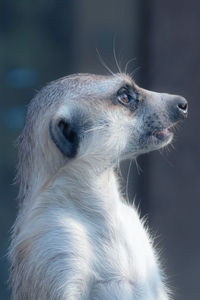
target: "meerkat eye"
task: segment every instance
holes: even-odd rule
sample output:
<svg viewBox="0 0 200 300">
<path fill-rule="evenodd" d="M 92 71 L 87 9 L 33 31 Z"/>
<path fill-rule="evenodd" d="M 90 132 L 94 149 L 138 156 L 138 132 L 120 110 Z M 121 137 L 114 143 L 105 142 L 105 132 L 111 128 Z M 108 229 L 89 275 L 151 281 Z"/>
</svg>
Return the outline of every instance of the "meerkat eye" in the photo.
<svg viewBox="0 0 200 300">
<path fill-rule="evenodd" d="M 130 96 L 125 92 L 121 93 L 123 94 L 118 95 L 118 100 L 124 104 L 128 104 L 130 100 Z"/>
<path fill-rule="evenodd" d="M 118 101 L 124 105 L 127 105 L 132 99 L 132 97 L 130 93 L 130 88 L 127 86 L 120 88 L 117 93 L 117 97 Z"/>
<path fill-rule="evenodd" d="M 127 85 L 119 89 L 117 93 L 117 98 L 118 102 L 119 102 L 125 106 L 129 107 L 132 111 L 136 109 L 139 101 L 137 92 L 131 87 Z"/>
</svg>

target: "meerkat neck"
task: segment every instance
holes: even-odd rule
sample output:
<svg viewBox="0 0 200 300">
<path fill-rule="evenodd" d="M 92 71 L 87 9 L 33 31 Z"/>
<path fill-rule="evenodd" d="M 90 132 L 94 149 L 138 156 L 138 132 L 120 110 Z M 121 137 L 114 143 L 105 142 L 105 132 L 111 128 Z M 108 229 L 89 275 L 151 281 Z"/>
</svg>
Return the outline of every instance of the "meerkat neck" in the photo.
<svg viewBox="0 0 200 300">
<path fill-rule="evenodd" d="M 70 164 L 64 168 L 59 172 L 55 181 L 55 185 L 59 184 L 60 188 L 65 194 L 67 199 L 70 199 L 71 202 L 76 202 L 76 206 L 80 208 L 79 209 L 88 211 L 109 214 L 107 213 L 113 212 L 113 209 L 117 208 L 121 197 L 119 190 L 119 186 L 117 181 L 117 177 L 114 170 L 114 167 L 110 167 L 103 170 L 90 165 L 86 166 L 82 163 L 77 163 L 75 164 Z"/>
</svg>

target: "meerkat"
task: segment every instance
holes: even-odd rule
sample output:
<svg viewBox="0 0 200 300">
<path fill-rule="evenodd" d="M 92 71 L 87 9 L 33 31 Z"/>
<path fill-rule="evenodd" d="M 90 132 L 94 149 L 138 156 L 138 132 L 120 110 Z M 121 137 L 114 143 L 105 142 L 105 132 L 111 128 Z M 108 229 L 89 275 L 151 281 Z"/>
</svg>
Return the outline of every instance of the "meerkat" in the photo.
<svg viewBox="0 0 200 300">
<path fill-rule="evenodd" d="M 126 203 L 121 194 L 115 169 L 120 161 L 130 158 L 134 158 L 143 153 L 162 148 L 172 141 L 173 135 L 170 128 L 187 116 L 188 102 L 181 96 L 153 92 L 140 88 L 127 74 L 115 74 L 111 76 L 105 76 L 86 74 L 75 74 L 52 82 L 42 89 L 29 104 L 24 129 L 19 139 L 19 161 L 17 178 L 20 184 L 19 195 L 19 213 L 14 225 L 9 255 L 11 265 L 10 278 L 13 300 L 159 300 L 171 299 L 159 263 L 158 255 L 153 247 L 153 242 L 134 206 Z"/>
</svg>

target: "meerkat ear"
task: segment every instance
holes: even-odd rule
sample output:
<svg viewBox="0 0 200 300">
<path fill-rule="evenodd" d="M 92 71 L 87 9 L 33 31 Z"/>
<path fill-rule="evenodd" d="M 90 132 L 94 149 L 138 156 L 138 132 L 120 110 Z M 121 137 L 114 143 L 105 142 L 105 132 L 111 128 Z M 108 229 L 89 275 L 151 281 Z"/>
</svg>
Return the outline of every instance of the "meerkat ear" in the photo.
<svg viewBox="0 0 200 300">
<path fill-rule="evenodd" d="M 75 157 L 77 153 L 79 144 L 79 140 L 78 129 L 75 125 L 74 127 L 70 121 L 71 120 L 67 120 L 63 118 L 55 121 L 53 120 L 50 121 L 49 128 L 50 135 L 53 141 L 58 148 L 64 156 L 71 158 Z"/>
</svg>

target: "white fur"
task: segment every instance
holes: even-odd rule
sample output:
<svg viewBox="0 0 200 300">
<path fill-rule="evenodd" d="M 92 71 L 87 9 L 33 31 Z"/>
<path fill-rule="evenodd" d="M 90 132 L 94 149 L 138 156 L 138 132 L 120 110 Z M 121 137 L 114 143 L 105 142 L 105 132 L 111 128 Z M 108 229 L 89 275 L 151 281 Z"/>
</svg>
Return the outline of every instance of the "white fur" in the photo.
<svg viewBox="0 0 200 300">
<path fill-rule="evenodd" d="M 63 92 L 60 97 L 64 100 L 56 108 L 51 106 L 38 116 L 39 124 L 34 121 L 31 133 L 35 142 L 32 147 L 26 170 L 22 172 L 27 180 L 27 188 L 23 187 L 22 194 L 23 200 L 15 226 L 9 255 L 12 267 L 11 275 L 12 295 L 13 300 L 119 300 L 165 300 L 169 299 L 160 269 L 157 257 L 153 249 L 151 239 L 134 206 L 127 205 L 121 195 L 114 169 L 118 161 L 128 156 L 135 156 L 144 151 L 138 148 L 137 141 L 143 125 L 144 116 L 133 116 L 122 106 L 111 107 L 104 102 L 89 106 L 83 100 L 77 103 L 66 102 L 67 92 Z M 76 105 L 87 112 L 93 122 L 93 127 L 85 132 L 85 137 L 81 143 L 78 154 L 75 158 L 67 160 L 61 155 L 47 133 L 50 118 L 59 115 L 69 115 Z M 99 84 L 101 92 L 109 85 L 110 93 L 120 87 L 122 81 L 131 81 L 126 75 L 120 75 L 115 78 L 99 80 Z M 86 87 L 93 94 L 98 90 L 98 80 L 94 80 L 94 84 L 92 88 L 92 76 Z M 160 147 L 152 143 L 147 151 Z M 84 96 L 80 87 L 82 98 L 86 99 L 90 96 Z M 102 119 L 107 121 L 108 126 L 102 123 Z M 25 179 L 20 179 L 24 186 Z"/>
</svg>

